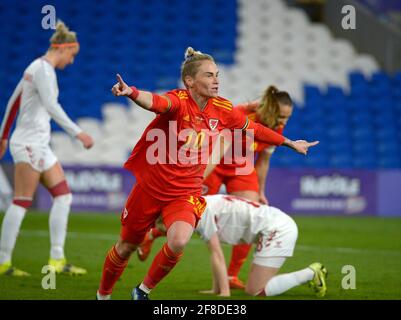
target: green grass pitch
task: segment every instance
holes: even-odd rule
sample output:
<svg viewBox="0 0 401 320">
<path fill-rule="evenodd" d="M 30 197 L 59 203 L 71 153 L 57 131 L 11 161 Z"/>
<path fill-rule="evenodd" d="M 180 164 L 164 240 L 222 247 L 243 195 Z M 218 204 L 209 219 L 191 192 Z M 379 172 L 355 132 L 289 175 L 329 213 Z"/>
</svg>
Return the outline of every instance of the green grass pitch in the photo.
<svg viewBox="0 0 401 320">
<path fill-rule="evenodd" d="M 300 230 L 294 256 L 286 261 L 281 272 L 290 272 L 303 268 L 316 261 L 324 263 L 329 270 L 327 299 L 401 299 L 401 218 L 351 217 L 306 217 L 294 216 Z M 0 277 L 0 299 L 66 299 L 93 300 L 98 286 L 105 255 L 118 238 L 119 230 L 119 216 L 102 214 L 70 214 L 69 231 L 66 243 L 66 254 L 69 262 L 87 268 L 88 276 L 74 277 L 63 275 L 56 276 L 56 289 L 43 290 L 41 284 L 44 276 L 41 272 L 43 266 L 47 264 L 49 249 L 48 215 L 31 211 L 26 216 L 14 251 L 13 264 L 18 267 L 33 274 L 28 278 Z M 186 249 L 182 260 L 151 294 L 151 299 L 183 299 L 188 300 L 217 299 L 221 298 L 200 294 L 199 290 L 211 289 L 211 274 L 208 251 L 205 245 L 195 234 Z M 154 256 L 165 240 L 160 238 L 155 241 L 154 249 L 146 262 L 140 262 L 134 253 L 120 281 L 117 282 L 112 299 L 130 299 L 130 290 L 142 280 Z M 316 299 L 307 285 L 292 289 L 279 297 L 273 297 L 268 299 Z M 347 265 L 355 266 L 356 273 L 356 289 L 342 289 L 343 276 L 342 268 Z M 264 299 L 247 296 L 243 291 L 233 290 L 231 299 Z M 252 257 L 250 256 L 241 271 L 240 278 L 246 279 Z M 227 262 L 231 251 L 231 246 L 224 245 Z M 0 214 L 1 222 L 5 214 Z"/>
</svg>

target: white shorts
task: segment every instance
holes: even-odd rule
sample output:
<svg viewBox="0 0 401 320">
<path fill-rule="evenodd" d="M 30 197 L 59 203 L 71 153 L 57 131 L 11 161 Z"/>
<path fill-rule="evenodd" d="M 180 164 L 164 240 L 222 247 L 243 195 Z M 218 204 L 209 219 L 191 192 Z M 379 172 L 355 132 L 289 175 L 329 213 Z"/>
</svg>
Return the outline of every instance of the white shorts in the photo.
<svg viewBox="0 0 401 320">
<path fill-rule="evenodd" d="M 14 144 L 10 144 L 10 150 L 13 160 L 15 164 L 23 162 L 31 165 L 33 169 L 41 173 L 51 168 L 58 160 L 48 145 L 30 145 Z"/>
<path fill-rule="evenodd" d="M 298 234 L 298 229 L 296 224 L 292 218 L 278 209 L 273 223 L 265 230 L 261 234 L 256 245 L 253 263 L 263 266 L 270 266 L 267 258 L 276 257 L 291 257 L 293 254 Z"/>
</svg>

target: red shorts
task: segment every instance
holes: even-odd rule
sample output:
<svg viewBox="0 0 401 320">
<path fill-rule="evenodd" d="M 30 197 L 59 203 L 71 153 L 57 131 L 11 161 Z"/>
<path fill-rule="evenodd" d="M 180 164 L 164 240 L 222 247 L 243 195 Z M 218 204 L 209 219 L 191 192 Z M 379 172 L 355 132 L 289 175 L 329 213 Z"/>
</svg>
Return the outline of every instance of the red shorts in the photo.
<svg viewBox="0 0 401 320">
<path fill-rule="evenodd" d="M 220 171 L 215 169 L 203 182 L 202 195 L 208 195 L 217 194 L 222 184 L 225 184 L 226 186 L 227 193 L 231 193 L 241 191 L 252 191 L 259 192 L 259 187 L 257 174 L 254 169 L 251 174 L 247 175 L 230 175 L 225 172 Z"/>
<path fill-rule="evenodd" d="M 189 223 L 195 228 L 206 206 L 206 200 L 202 197 L 188 196 L 170 201 L 162 201 L 155 198 L 146 192 L 137 183 L 131 191 L 121 215 L 121 224 L 122 226 L 120 235 L 123 240 L 133 244 L 139 245 L 142 241 L 147 231 L 154 226 L 156 219 L 161 215 L 163 222 L 168 230 L 172 223 L 178 221 L 184 221 Z"/>
</svg>

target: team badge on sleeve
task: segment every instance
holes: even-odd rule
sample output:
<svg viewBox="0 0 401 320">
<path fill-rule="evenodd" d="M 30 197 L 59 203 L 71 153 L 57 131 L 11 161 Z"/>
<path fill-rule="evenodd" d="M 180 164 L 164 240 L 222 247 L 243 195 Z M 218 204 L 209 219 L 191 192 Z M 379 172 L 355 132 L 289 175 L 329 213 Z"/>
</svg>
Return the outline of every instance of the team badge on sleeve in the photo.
<svg viewBox="0 0 401 320">
<path fill-rule="evenodd" d="M 219 120 L 217 119 L 209 119 L 209 126 L 212 131 L 214 131 L 216 128 L 218 124 Z"/>
</svg>

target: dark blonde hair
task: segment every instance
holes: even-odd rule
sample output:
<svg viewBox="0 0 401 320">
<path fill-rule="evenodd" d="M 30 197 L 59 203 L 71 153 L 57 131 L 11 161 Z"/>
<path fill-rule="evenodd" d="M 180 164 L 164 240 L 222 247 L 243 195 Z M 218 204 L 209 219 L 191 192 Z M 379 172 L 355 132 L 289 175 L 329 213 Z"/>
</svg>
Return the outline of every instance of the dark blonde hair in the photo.
<svg viewBox="0 0 401 320">
<path fill-rule="evenodd" d="M 260 103 L 256 111 L 259 119 L 269 128 L 273 128 L 277 127 L 278 123 L 278 119 L 280 112 L 280 106 L 284 105 L 288 105 L 292 107 L 293 103 L 288 93 L 284 91 L 280 91 L 274 86 L 269 86 L 266 90 Z"/>
<path fill-rule="evenodd" d="M 56 26 L 56 30 L 50 39 L 51 48 L 57 48 L 57 45 L 66 44 L 70 43 L 73 44 L 78 42 L 77 37 L 75 32 L 69 30 L 69 28 L 65 25 L 63 21 L 59 20 L 58 19 Z"/>
<path fill-rule="evenodd" d="M 185 78 L 186 76 L 195 77 L 196 73 L 197 73 L 199 68 L 202 61 L 207 60 L 214 62 L 215 62 L 212 56 L 203 53 L 199 51 L 195 51 L 192 47 L 188 47 L 185 52 L 185 59 L 181 66 L 181 78 L 185 86 Z"/>
</svg>

